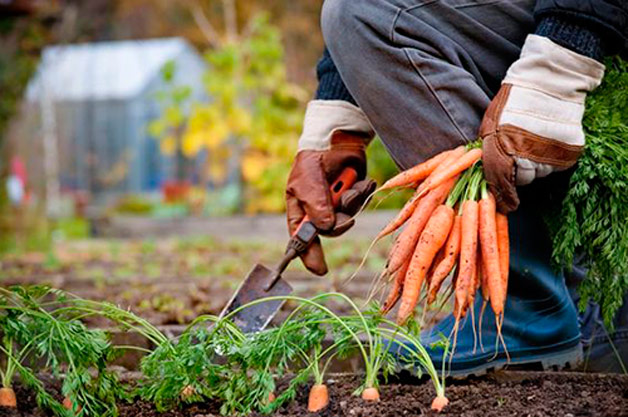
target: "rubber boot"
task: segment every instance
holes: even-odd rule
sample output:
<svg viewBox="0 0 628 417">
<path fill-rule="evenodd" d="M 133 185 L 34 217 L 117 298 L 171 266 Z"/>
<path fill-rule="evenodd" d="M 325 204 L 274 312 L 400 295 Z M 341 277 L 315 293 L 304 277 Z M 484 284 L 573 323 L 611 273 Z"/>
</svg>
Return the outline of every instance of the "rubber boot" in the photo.
<svg viewBox="0 0 628 417">
<path fill-rule="evenodd" d="M 579 321 L 584 358 L 580 370 L 587 372 L 612 373 L 628 373 L 628 294 L 625 294 L 622 307 L 617 312 L 613 320 L 614 330 L 608 330 L 602 318 L 601 310 L 598 304 L 589 299 L 585 311 L 579 311 Z M 575 306 L 579 306 L 580 301 L 578 287 L 585 278 L 587 271 L 583 266 L 583 259 L 577 259 L 573 269 L 566 274 L 566 283 Z"/>
<path fill-rule="evenodd" d="M 522 198 L 522 204 L 518 210 L 509 215 L 510 246 L 511 250 L 509 286 L 502 327 L 503 341 L 498 338 L 496 320 L 489 303 L 480 318 L 483 302 L 480 292 L 476 294 L 474 306 L 460 322 L 454 349 L 452 331 L 455 321 L 451 314 L 433 328 L 422 333 L 422 341 L 437 369 L 441 369 L 443 361 L 443 349 L 429 347 L 444 337 L 452 341 L 453 356 L 448 354 L 446 368 L 453 377 L 474 374 L 482 374 L 489 370 L 502 368 L 507 365 L 524 365 L 533 369 L 576 367 L 582 358 L 582 351 L 577 312 L 568 292 L 563 275 L 553 270 L 550 260 L 551 246 L 546 228 L 537 207 L 531 204 L 525 204 Z"/>
</svg>

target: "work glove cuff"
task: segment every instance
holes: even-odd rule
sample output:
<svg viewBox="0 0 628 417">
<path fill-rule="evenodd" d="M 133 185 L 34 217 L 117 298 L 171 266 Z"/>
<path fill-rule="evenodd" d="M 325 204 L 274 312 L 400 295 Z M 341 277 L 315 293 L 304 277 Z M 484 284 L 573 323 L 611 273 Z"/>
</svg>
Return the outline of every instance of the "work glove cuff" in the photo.
<svg viewBox="0 0 628 417">
<path fill-rule="evenodd" d="M 308 103 L 304 119 L 303 130 L 298 143 L 299 152 L 304 150 L 323 151 L 331 150 L 332 139 L 339 131 L 361 140 L 366 147 L 374 136 L 374 131 L 367 117 L 360 108 L 348 102 L 339 100 L 313 100 Z"/>
</svg>

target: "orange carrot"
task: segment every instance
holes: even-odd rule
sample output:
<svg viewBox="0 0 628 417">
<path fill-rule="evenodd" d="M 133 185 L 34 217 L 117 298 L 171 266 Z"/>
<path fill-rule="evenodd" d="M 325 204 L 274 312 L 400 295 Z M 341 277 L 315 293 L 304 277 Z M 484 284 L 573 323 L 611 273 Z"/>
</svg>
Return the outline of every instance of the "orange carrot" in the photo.
<svg viewBox="0 0 628 417">
<path fill-rule="evenodd" d="M 384 190 L 392 188 L 411 185 L 425 179 L 447 158 L 452 151 L 446 151 L 436 155 L 429 159 L 421 163 L 398 174 L 384 183 L 380 188 L 380 190 Z"/>
<path fill-rule="evenodd" d="M 12 388 L 5 387 L 0 389 L 0 407 L 17 408 L 17 402 L 15 393 Z"/>
<path fill-rule="evenodd" d="M 437 253 L 446 241 L 452 226 L 455 214 L 453 208 L 446 205 L 440 205 L 433 213 L 421 234 L 420 238 L 412 256 L 410 264 L 408 268 L 401 298 L 401 302 L 396 320 L 400 324 L 404 323 L 412 313 L 416 305 L 424 279 Z"/>
<path fill-rule="evenodd" d="M 194 395 L 196 391 L 194 387 L 191 385 L 186 385 L 182 390 L 180 394 L 181 399 L 186 400 L 188 399 Z"/>
<path fill-rule="evenodd" d="M 440 412 L 449 404 L 449 400 L 444 396 L 438 395 L 433 401 L 431 405 L 431 409 L 437 412 Z"/>
<path fill-rule="evenodd" d="M 65 409 L 76 413 L 80 413 L 82 410 L 82 406 L 80 405 L 75 406 L 75 405 L 70 398 L 71 397 L 66 396 L 63 401 L 62 404 Z"/>
<path fill-rule="evenodd" d="M 492 309 L 496 315 L 500 315 L 503 311 L 504 298 L 502 292 L 501 274 L 496 225 L 496 209 L 495 200 L 491 194 L 483 187 L 482 193 L 483 197 L 480 201 L 480 217 L 479 232 L 481 244 L 483 264 L 486 270 L 489 295 Z"/>
<path fill-rule="evenodd" d="M 362 393 L 362 398 L 367 401 L 371 401 L 376 402 L 380 400 L 380 396 L 379 392 L 377 388 L 371 387 L 370 388 L 366 388 Z"/>
<path fill-rule="evenodd" d="M 270 391 L 267 400 L 268 405 L 276 400 L 276 396 L 274 392 Z"/>
<path fill-rule="evenodd" d="M 392 286 L 388 296 L 386 300 L 381 309 L 382 314 L 388 313 L 395 305 L 401 296 L 408 268 L 410 263 L 410 259 L 408 259 L 400 269 L 396 272 L 395 279 Z"/>
<path fill-rule="evenodd" d="M 481 253 L 479 245 L 480 242 L 478 241 L 476 257 L 475 267 L 472 272 L 472 277 L 471 281 L 470 290 L 468 294 L 468 305 L 472 306 L 474 302 L 476 293 L 479 288 L 480 284 L 480 273 L 479 269 L 481 264 L 480 259 L 481 261 Z"/>
<path fill-rule="evenodd" d="M 443 160 L 439 166 L 435 168 L 433 172 L 426 178 L 426 181 L 431 181 L 430 178 L 440 175 L 441 172 L 445 170 L 457 160 L 464 155 L 467 151 L 464 146 L 460 146 L 448 152 L 447 157 Z M 423 191 L 423 184 L 422 183 L 416 191 Z"/>
<path fill-rule="evenodd" d="M 437 264 L 431 278 L 427 303 L 431 305 L 435 300 L 442 283 L 452 270 L 457 260 L 460 249 L 461 220 L 461 216 L 455 216 L 453 225 L 446 244 L 445 247 L 445 256 L 442 261 Z"/>
<path fill-rule="evenodd" d="M 400 268 L 411 255 L 424 228 L 435 209 L 444 202 L 449 192 L 456 182 L 456 178 L 452 178 L 440 186 L 428 193 L 425 197 L 420 199 L 419 203 L 414 212 L 408 221 L 406 227 L 398 236 L 390 251 L 386 268 L 388 273 L 394 273 Z"/>
<path fill-rule="evenodd" d="M 456 324 L 462 317 L 463 319 L 466 315 L 466 310 L 460 307 L 460 303 L 458 297 L 455 297 L 455 293 L 457 289 L 457 285 L 455 285 L 454 288 L 454 301 L 453 314 L 456 319 Z M 456 277 L 460 276 L 457 272 Z"/>
<path fill-rule="evenodd" d="M 480 273 L 481 289 L 481 293 L 484 300 L 486 302 L 488 301 L 490 297 L 488 281 L 488 275 L 486 271 L 486 267 L 482 256 L 480 259 Z"/>
<path fill-rule="evenodd" d="M 411 217 L 420 201 L 421 197 L 417 192 L 404 206 L 393 220 L 386 225 L 384 229 L 381 230 L 375 239 L 376 241 L 398 229 L 400 227 Z"/>
<path fill-rule="evenodd" d="M 482 328 L 483 316 L 490 297 L 489 291 L 488 278 L 484 261 L 481 255 L 479 259 L 480 267 L 481 293 L 483 300 L 482 306 L 479 315 L 480 315 L 478 324 L 479 330 L 479 336 L 480 346 L 483 353 L 484 351 L 483 341 L 482 334 Z"/>
<path fill-rule="evenodd" d="M 322 410 L 327 406 L 329 402 L 329 398 L 328 389 L 326 385 L 322 384 L 313 385 L 310 391 L 308 401 L 308 411 L 312 412 L 316 412 Z"/>
<path fill-rule="evenodd" d="M 497 243 L 499 254 L 499 259 L 501 282 L 502 296 L 505 302 L 507 292 L 509 273 L 509 241 L 508 220 L 507 216 L 497 212 L 496 218 Z"/>
<path fill-rule="evenodd" d="M 434 271 L 436 269 L 437 265 L 441 263 L 445 257 L 446 251 L 446 240 L 445 243 L 437 253 L 429 269 L 425 279 L 426 290 L 430 288 Z M 448 234 L 447 239 L 451 231 L 451 229 Z M 453 221 L 452 226 L 453 228 Z"/>
<path fill-rule="evenodd" d="M 496 212 L 495 219 L 497 240 L 498 256 L 500 264 L 500 269 L 499 304 L 498 309 L 499 313 L 495 311 L 497 326 L 497 336 L 501 341 L 508 359 L 510 359 L 504 338 L 502 334 L 502 327 L 504 315 L 504 311 L 507 294 L 508 279 L 509 273 L 509 245 L 508 222 L 507 217 L 504 215 Z M 493 306 L 492 295 L 491 296 L 491 306 Z"/>
<path fill-rule="evenodd" d="M 462 206 L 461 233 L 461 243 L 459 263 L 459 272 L 458 281 L 456 287 L 456 299 L 458 303 L 457 319 L 461 317 L 468 307 L 468 293 L 472 290 L 473 282 L 472 282 L 474 270 L 476 269 L 478 228 L 478 203 L 474 200 L 465 200 Z"/>
<path fill-rule="evenodd" d="M 443 183 L 449 179 L 456 176 L 476 163 L 482 156 L 482 149 L 476 148 L 470 150 L 463 155 L 457 158 L 450 164 L 445 169 L 435 172 L 422 183 L 418 190 L 423 193 L 429 190 L 431 190 Z"/>
</svg>

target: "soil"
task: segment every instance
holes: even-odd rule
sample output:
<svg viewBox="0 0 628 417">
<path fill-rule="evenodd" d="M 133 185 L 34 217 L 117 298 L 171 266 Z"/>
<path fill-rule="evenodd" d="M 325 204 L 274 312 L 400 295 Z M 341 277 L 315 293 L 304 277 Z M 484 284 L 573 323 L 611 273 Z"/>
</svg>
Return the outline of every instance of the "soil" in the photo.
<svg viewBox="0 0 628 417">
<path fill-rule="evenodd" d="M 447 394 L 451 404 L 439 416 L 467 416 L 471 417 L 516 416 L 543 417 L 548 416 L 572 417 L 587 416 L 628 416 L 628 376 L 570 373 L 514 372 L 508 371 L 460 381 L 448 381 Z M 330 405 L 318 415 L 325 416 L 380 416 L 385 417 L 437 415 L 429 409 L 434 395 L 434 389 L 430 381 L 420 381 L 403 377 L 380 387 L 381 401 L 370 405 L 351 394 L 360 383 L 356 376 L 335 376 L 327 381 L 330 392 Z M 139 401 L 131 404 L 120 404 L 119 409 L 121 417 L 151 417 L 156 416 L 179 417 L 209 417 L 218 416 L 219 404 L 213 402 L 185 406 L 173 411 L 158 413 L 152 405 Z M 29 391 L 18 387 L 16 391 L 20 405 L 19 411 L 10 411 L 0 407 L 0 416 L 21 417 L 40 417 L 49 415 L 36 408 L 34 398 Z M 282 408 L 273 415 L 289 417 L 307 414 L 316 415 L 307 412 L 307 386 L 298 393 L 296 400 Z"/>
<path fill-rule="evenodd" d="M 0 257 L 0 286 L 42 284 L 67 291 L 82 298 L 108 301 L 132 311 L 156 325 L 185 325 L 202 314 L 218 314 L 229 300 L 240 282 L 257 262 L 272 266 L 283 255 L 284 241 L 272 245 L 255 242 L 246 243 L 203 239 L 158 241 L 93 241 L 55 246 L 55 257 L 45 253 L 36 252 L 19 255 L 4 255 Z M 359 247 L 346 248 L 332 241 L 333 245 L 328 252 L 329 263 L 335 272 L 321 279 L 307 272 L 296 261 L 283 276 L 293 285 L 295 295 L 305 296 L 332 291 L 342 291 L 359 302 L 367 294 L 385 253 L 374 254 L 375 265 L 362 271 L 349 285 L 343 285 L 345 278 L 354 272 L 364 250 Z M 86 320 L 89 326 L 104 327 L 111 325 L 107 321 L 91 318 Z M 342 313 L 342 306 L 334 311 Z"/>
</svg>

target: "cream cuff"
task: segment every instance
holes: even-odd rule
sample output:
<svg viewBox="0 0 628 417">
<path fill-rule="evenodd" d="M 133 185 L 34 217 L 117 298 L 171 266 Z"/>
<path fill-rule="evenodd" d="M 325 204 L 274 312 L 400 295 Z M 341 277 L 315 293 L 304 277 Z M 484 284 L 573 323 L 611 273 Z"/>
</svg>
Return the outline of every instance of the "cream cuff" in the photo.
<svg viewBox="0 0 628 417">
<path fill-rule="evenodd" d="M 374 131 L 368 119 L 363 111 L 358 107 L 348 102 L 340 100 L 314 100 L 309 102 L 305 113 L 303 130 L 298 143 L 298 150 L 316 150 L 320 151 L 329 149 L 331 144 L 331 138 L 334 132 L 339 131 L 352 132 L 364 137 L 367 145 L 374 136 Z"/>
<path fill-rule="evenodd" d="M 528 35 L 522 49 L 520 58 L 511 65 L 502 83 L 506 83 L 522 87 L 534 89 L 563 100 L 572 101 L 578 103 L 584 103 L 586 93 L 592 91 L 600 84 L 604 74 L 605 66 L 594 59 L 576 53 L 553 42 L 548 38 L 536 35 Z"/>
</svg>

